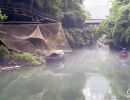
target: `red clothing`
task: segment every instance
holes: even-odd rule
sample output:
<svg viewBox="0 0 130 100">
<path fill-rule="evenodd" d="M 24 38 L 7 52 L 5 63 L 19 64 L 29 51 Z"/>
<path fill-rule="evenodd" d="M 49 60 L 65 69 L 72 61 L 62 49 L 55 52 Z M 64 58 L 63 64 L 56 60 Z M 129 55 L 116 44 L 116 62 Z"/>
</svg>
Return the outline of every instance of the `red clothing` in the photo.
<svg viewBox="0 0 130 100">
<path fill-rule="evenodd" d="M 127 51 L 121 51 L 120 53 L 120 57 L 123 58 L 127 58 L 128 56 L 128 55 Z"/>
</svg>

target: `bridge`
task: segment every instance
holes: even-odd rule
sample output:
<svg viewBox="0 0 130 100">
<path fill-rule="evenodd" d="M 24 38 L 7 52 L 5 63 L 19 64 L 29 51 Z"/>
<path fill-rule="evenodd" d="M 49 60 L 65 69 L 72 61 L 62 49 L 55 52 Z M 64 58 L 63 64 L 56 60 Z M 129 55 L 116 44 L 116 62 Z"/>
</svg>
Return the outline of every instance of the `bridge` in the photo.
<svg viewBox="0 0 130 100">
<path fill-rule="evenodd" d="M 25 16 L 29 18 L 34 22 L 35 22 L 39 21 L 44 23 L 44 22 L 48 21 L 53 22 L 57 22 L 57 18 L 56 18 L 53 16 L 51 16 L 45 13 L 44 12 L 42 9 L 38 8 L 34 8 L 33 5 L 31 5 L 23 3 L 12 2 L 7 4 L 7 3 L 1 0 L 0 1 L 0 9 L 4 12 L 8 14 L 8 13 L 16 16 L 18 15 Z"/>
<path fill-rule="evenodd" d="M 89 19 L 85 21 L 84 25 L 84 29 L 86 34 L 90 34 L 92 38 L 91 40 L 94 41 L 96 41 L 96 40 L 98 36 L 97 37 L 98 32 L 97 34 L 97 29 L 98 29 L 102 21 L 106 19 Z M 93 39 L 94 39 L 95 40 L 93 40 Z"/>
<path fill-rule="evenodd" d="M 102 21 L 106 19 L 89 19 L 85 21 L 85 27 L 89 26 L 92 25 L 90 26 L 96 25 L 96 26 L 101 24 Z"/>
</svg>

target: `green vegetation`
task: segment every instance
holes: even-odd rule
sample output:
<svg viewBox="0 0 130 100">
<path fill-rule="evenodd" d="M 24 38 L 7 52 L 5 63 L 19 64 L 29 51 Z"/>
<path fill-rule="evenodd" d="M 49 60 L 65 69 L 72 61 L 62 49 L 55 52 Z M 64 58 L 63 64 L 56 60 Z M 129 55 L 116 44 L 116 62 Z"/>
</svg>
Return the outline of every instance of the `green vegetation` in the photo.
<svg viewBox="0 0 130 100">
<path fill-rule="evenodd" d="M 4 56 L 9 54 L 9 51 L 5 46 L 1 45 L 0 48 L 0 56 Z"/>
<path fill-rule="evenodd" d="M 62 10 L 64 15 L 62 19 L 61 19 L 64 29 L 65 29 L 66 37 L 72 48 L 78 48 L 84 46 L 86 43 L 87 45 L 88 38 L 86 38 L 84 34 L 85 32 L 83 28 L 85 20 L 90 17 L 90 14 L 86 11 L 85 10 L 83 7 L 82 2 L 82 0 L 64 0 L 64 3 L 62 5 Z"/>
<path fill-rule="evenodd" d="M 68 28 L 70 29 L 66 29 L 65 32 L 66 37 L 69 43 L 72 48 L 78 48 L 82 47 L 86 45 L 87 46 L 92 45 L 94 37 L 93 38 L 93 33 L 91 32 L 86 31 L 85 29 L 75 28 Z"/>
<path fill-rule="evenodd" d="M 64 29 L 65 29 L 66 37 L 68 40 L 72 48 L 78 48 L 83 46 L 87 44 L 90 44 L 91 36 L 90 34 L 86 35 L 86 33 L 84 29 L 83 30 L 84 23 L 87 18 L 90 18 L 90 16 L 89 12 L 85 10 L 82 4 L 83 0 L 35 0 L 35 2 L 33 2 L 33 6 L 39 8 L 40 8 L 46 13 L 55 17 L 60 21 L 61 21 Z M 29 54 L 14 53 L 10 52 L 9 54 L 10 56 L 8 57 L 12 57 L 16 59 L 15 60 L 17 59 L 29 61 L 34 61 L 38 58 L 35 58 L 33 55 Z M 3 21 L 7 18 L 5 14 L 3 14 L 0 10 L 0 21 Z M 26 0 L 22 2 L 29 4 L 32 3 L 32 2 Z M 7 0 L 5 1 L 7 4 L 11 3 L 12 0 Z M 0 32 L 0 36 L 1 34 L 5 34 L 7 33 Z M 14 0 L 14 1 L 19 3 L 21 1 L 16 1 Z"/>
<path fill-rule="evenodd" d="M 82 46 L 85 45 L 85 41 L 82 34 L 84 32 L 82 30 L 77 28 L 75 28 L 71 29 L 73 28 L 66 30 L 65 33 L 67 39 L 69 43 L 72 48 L 77 48 Z"/>
<path fill-rule="evenodd" d="M 85 37 L 84 38 L 84 33 L 85 33 L 83 29 L 84 23 L 87 18 L 90 18 L 90 16 L 89 12 L 85 10 L 82 4 L 83 0 L 37 0 L 38 5 L 43 7 L 43 11 L 53 16 L 54 16 L 59 19 L 60 22 L 61 20 L 64 30 L 65 28 L 66 37 L 68 40 L 72 48 L 77 48 L 82 46 L 86 44 L 88 44 L 89 39 Z M 88 35 L 87 37 L 89 37 Z"/>
<path fill-rule="evenodd" d="M 77 48 L 81 47 L 85 45 L 87 40 L 85 39 L 84 34 L 83 25 L 84 27 L 84 21 L 91 16 L 90 15 L 86 10 L 85 12 L 85 8 L 84 10 L 81 0 L 64 0 L 64 3 L 62 5 L 62 10 L 64 14 L 63 18 L 61 19 L 63 26 L 66 29 L 65 34 L 66 32 L 66 37 L 72 48 Z"/>
<path fill-rule="evenodd" d="M 85 11 L 82 5 L 82 2 L 84 1 L 80 0 L 36 0 L 36 1 L 40 7 L 43 7 L 43 11 L 58 18 L 58 19 L 62 19 L 63 18 L 67 15 L 69 15 L 70 18 L 72 14 L 73 16 L 72 18 L 75 19 L 74 16 L 78 18 L 81 19 L 78 21 L 83 20 L 86 18 L 88 18 L 89 14 L 89 13 Z"/>
<path fill-rule="evenodd" d="M 7 17 L 5 13 L 4 15 L 0 9 L 0 22 L 5 21 L 3 20 L 7 19 Z"/>
<path fill-rule="evenodd" d="M 44 62 L 45 64 L 44 59 L 42 59 L 32 54 L 28 53 L 21 53 L 15 52 L 11 52 L 10 54 L 10 58 L 14 59 L 13 60 L 19 64 L 22 64 L 30 62 L 30 66 L 31 64 L 31 63 L 35 65 L 44 64 Z"/>
<path fill-rule="evenodd" d="M 89 40 L 88 38 L 84 38 L 83 35 L 85 33 L 83 29 L 85 20 L 88 18 L 90 18 L 90 16 L 89 12 L 85 10 L 83 4 L 82 5 L 83 1 L 84 0 L 34 0 L 36 1 L 32 3 L 31 1 L 24 0 L 23 3 L 28 4 L 33 4 L 34 7 L 42 10 L 43 12 L 48 14 L 54 17 L 55 18 L 57 18 L 61 23 L 62 21 L 63 28 L 67 30 L 67 35 L 66 35 L 69 42 L 72 47 L 77 48 L 82 46 L 86 44 L 88 44 L 88 42 Z M 11 3 L 12 0 L 6 0 L 6 1 L 8 4 Z M 13 0 L 16 2 L 21 3 L 21 1 L 17 1 Z M 69 40 L 70 38 L 71 36 L 73 39 L 74 40 Z M 88 35 L 87 37 L 89 37 Z M 86 39 L 87 39 L 88 39 L 87 41 Z M 76 36 L 77 35 L 79 36 Z"/>
<path fill-rule="evenodd" d="M 0 48 L 0 64 L 4 65 L 13 64 L 11 65 L 20 64 L 22 65 L 28 62 L 33 63 L 37 65 L 37 64 L 40 65 L 38 64 L 42 64 L 45 62 L 42 60 L 38 57 L 37 57 L 34 55 L 27 53 L 19 53 L 14 51 L 10 51 L 6 46 L 1 45 Z"/>
<path fill-rule="evenodd" d="M 9 51 L 5 46 L 1 45 L 0 46 L 0 62 L 3 63 L 5 61 L 3 60 L 9 57 Z"/>
<path fill-rule="evenodd" d="M 37 57 L 31 54 L 27 53 L 19 54 L 21 53 L 15 53 L 14 56 L 15 59 L 18 59 L 30 61 L 36 61 L 37 59 Z"/>
<path fill-rule="evenodd" d="M 114 0 L 113 3 L 113 5 L 110 11 L 110 15 L 108 17 L 102 24 L 100 27 L 101 28 L 97 31 L 100 33 L 99 36 L 104 36 L 105 33 L 106 37 L 105 39 L 106 39 L 112 44 L 110 45 L 114 47 L 129 46 L 130 42 L 130 1 L 128 0 Z"/>
</svg>

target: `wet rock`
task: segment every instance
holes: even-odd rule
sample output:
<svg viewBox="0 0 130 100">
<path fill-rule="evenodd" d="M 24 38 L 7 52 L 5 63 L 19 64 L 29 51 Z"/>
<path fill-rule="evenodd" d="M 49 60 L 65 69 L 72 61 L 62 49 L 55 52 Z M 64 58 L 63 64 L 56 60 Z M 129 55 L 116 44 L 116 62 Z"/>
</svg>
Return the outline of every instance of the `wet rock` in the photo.
<svg viewBox="0 0 130 100">
<path fill-rule="evenodd" d="M 56 53 L 52 53 L 50 56 L 46 57 L 46 65 L 49 67 L 59 67 L 62 62 L 63 64 L 65 57 L 64 59 L 64 55 L 59 53 L 60 54 Z"/>
</svg>

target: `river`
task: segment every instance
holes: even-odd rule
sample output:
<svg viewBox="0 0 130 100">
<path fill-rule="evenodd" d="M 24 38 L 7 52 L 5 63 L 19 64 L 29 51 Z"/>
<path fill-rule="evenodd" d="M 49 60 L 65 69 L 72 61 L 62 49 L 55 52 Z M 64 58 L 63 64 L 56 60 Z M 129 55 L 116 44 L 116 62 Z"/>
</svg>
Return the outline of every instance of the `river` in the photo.
<svg viewBox="0 0 130 100">
<path fill-rule="evenodd" d="M 130 86 L 130 76 L 129 71 L 130 73 L 129 62 L 129 57 L 127 60 L 127 66 L 122 66 L 119 58 L 118 57 L 118 52 L 111 52 L 107 53 L 103 51 L 101 53 L 99 50 L 93 49 L 85 49 L 81 50 L 78 50 L 73 53 L 70 54 L 66 57 L 64 62 L 60 62 L 59 64 L 54 64 L 51 66 L 47 66 L 43 65 L 43 66 L 30 69 L 26 69 L 26 68 L 18 71 L 10 72 L 1 72 L 0 75 L 0 100 L 129 100 Z"/>
</svg>

